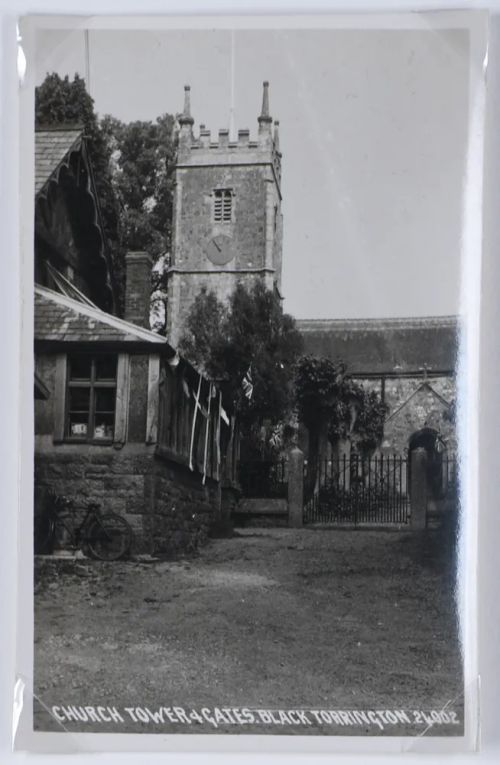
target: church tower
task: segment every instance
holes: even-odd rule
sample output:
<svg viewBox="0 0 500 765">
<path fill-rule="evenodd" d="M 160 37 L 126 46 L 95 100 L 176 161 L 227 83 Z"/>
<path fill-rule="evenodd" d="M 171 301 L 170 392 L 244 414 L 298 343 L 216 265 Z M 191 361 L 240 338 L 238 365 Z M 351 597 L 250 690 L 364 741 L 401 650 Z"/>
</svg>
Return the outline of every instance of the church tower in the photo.
<svg viewBox="0 0 500 765">
<path fill-rule="evenodd" d="M 221 302 L 227 300 L 238 282 L 250 287 L 259 279 L 269 289 L 281 290 L 282 241 L 281 186 L 281 154 L 279 148 L 279 123 L 273 121 L 269 111 L 269 84 L 264 81 L 262 106 L 258 122 L 258 140 L 251 140 L 249 129 L 239 129 L 237 141 L 230 140 L 229 129 L 220 129 L 217 141 L 212 141 L 210 131 L 200 124 L 198 137 L 194 135 L 190 101 L 190 86 L 185 86 L 184 112 L 179 119 L 180 128 L 173 211 L 172 257 L 168 277 L 167 338 L 175 348 L 183 332 L 187 316 L 196 297 L 203 287 L 214 291 Z"/>
</svg>

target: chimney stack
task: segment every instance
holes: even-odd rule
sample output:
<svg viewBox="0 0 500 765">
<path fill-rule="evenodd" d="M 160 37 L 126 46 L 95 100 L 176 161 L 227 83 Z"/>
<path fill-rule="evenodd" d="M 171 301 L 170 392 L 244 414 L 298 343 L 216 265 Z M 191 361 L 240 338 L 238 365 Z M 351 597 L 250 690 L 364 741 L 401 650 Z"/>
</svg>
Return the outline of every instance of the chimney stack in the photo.
<svg viewBox="0 0 500 765">
<path fill-rule="evenodd" d="M 148 253 L 144 252 L 128 252 L 125 259 L 126 263 L 125 318 L 125 320 L 132 323 L 145 328 L 150 329 L 150 309 L 151 287 L 152 259 Z"/>
</svg>

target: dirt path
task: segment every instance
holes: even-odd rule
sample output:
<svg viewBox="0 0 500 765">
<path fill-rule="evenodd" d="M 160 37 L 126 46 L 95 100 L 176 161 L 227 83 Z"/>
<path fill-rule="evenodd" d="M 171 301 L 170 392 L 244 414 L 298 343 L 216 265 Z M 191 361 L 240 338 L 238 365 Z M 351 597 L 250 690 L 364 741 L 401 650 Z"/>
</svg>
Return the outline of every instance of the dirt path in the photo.
<svg viewBox="0 0 500 765">
<path fill-rule="evenodd" d="M 432 719 L 428 715 L 416 720 L 415 712 L 447 709 L 427 734 L 460 734 L 462 716 L 460 659 L 452 595 L 453 575 L 447 549 L 437 532 L 415 533 L 327 530 L 250 529 L 228 540 L 212 540 L 195 559 L 173 562 L 104 564 L 85 560 L 72 572 L 42 578 L 36 597 L 35 674 L 35 724 L 40 729 L 194 733 L 201 732 L 371 734 L 422 734 Z M 279 716 L 279 710 L 311 710 L 405 710 L 396 723 L 365 718 L 322 717 L 318 714 Z M 59 709 L 60 724 L 47 712 L 53 707 L 89 706 L 116 709 L 123 720 L 74 721 Z M 147 710 L 142 717 L 157 716 L 147 723 L 126 708 Z M 251 710 L 276 710 L 268 720 Z M 242 714 L 213 712 L 222 709 L 248 710 Z"/>
</svg>

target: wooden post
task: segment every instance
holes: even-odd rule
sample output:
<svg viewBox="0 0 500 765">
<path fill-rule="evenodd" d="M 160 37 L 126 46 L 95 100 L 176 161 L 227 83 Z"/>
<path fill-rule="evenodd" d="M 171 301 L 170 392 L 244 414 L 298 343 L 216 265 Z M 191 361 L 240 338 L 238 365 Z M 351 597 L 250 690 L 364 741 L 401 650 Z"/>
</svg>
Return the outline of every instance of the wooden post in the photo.
<svg viewBox="0 0 500 765">
<path fill-rule="evenodd" d="M 411 525 L 412 529 L 425 529 L 427 520 L 427 507 L 428 491 L 427 468 L 427 451 L 423 448 L 417 448 L 411 452 L 411 484 L 410 489 L 411 511 Z"/>
<path fill-rule="evenodd" d="M 298 447 L 294 447 L 290 452 L 288 466 L 288 527 L 299 528 L 303 526 L 303 488 L 304 478 L 303 474 L 304 458 L 304 454 Z"/>
</svg>

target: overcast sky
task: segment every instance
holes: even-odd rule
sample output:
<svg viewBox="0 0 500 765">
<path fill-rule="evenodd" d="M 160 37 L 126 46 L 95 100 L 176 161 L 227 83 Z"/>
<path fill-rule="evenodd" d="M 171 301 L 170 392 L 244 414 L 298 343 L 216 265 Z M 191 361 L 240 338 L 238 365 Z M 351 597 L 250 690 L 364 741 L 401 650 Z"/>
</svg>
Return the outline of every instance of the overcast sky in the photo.
<svg viewBox="0 0 500 765">
<path fill-rule="evenodd" d="M 439 315 L 458 312 L 462 193 L 467 131 L 469 57 L 467 32 L 456 30 L 424 31 L 335 30 L 241 31 L 234 32 L 235 128 L 247 127 L 256 135 L 263 80 L 269 79 L 271 115 L 280 121 L 283 158 L 284 236 L 283 285 L 286 309 L 298 318 L 332 318 Z M 196 132 L 201 121 L 215 133 L 228 125 L 231 101 L 231 31 L 92 31 L 89 36 L 90 88 L 98 113 L 109 113 L 123 120 L 153 119 L 161 113 L 182 111 L 183 85 L 189 82 Z M 48 72 L 85 75 L 84 32 L 41 31 L 37 39 L 37 82 Z"/>
</svg>

